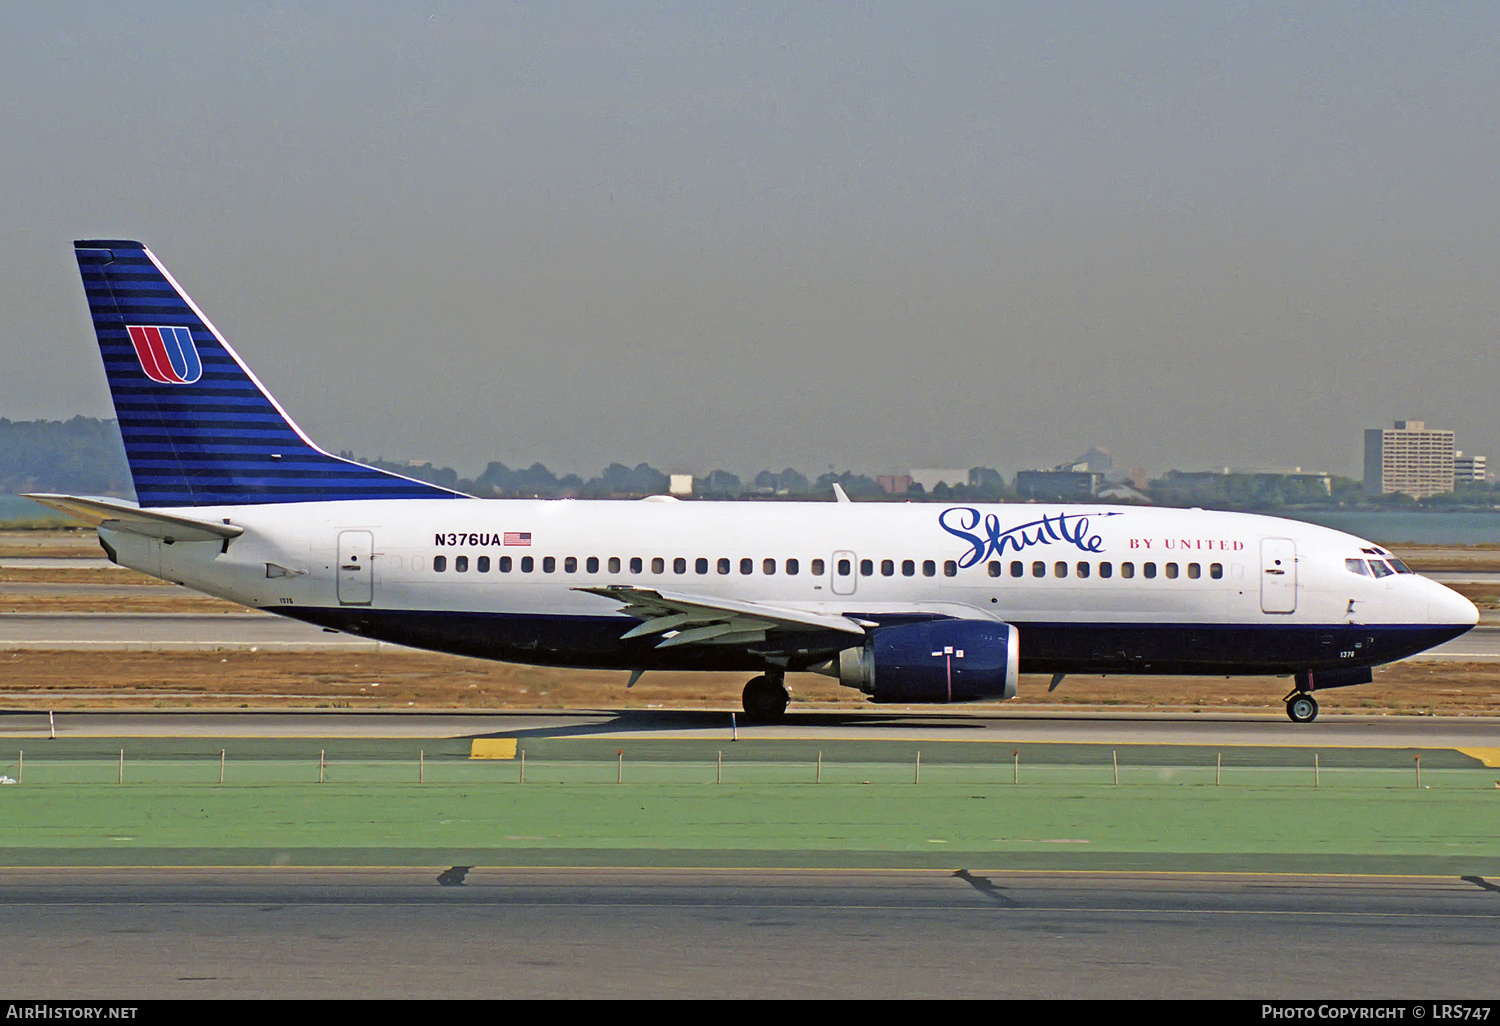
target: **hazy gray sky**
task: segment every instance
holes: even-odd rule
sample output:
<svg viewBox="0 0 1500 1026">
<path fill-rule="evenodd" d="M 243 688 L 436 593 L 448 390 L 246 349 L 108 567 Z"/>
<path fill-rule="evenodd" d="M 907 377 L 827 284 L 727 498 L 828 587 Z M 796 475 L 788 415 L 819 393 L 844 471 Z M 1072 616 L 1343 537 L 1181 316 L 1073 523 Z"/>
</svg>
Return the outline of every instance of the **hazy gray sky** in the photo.
<svg viewBox="0 0 1500 1026">
<path fill-rule="evenodd" d="M 305 429 L 326 448 L 447 463 L 474 474 L 490 459 L 591 474 L 613 459 L 681 470 L 844 467 L 874 473 L 911 466 L 1046 466 L 1101 444 L 1124 466 L 1296 465 L 1357 475 L 1363 430 L 1406 416 L 1457 429 L 1461 448 L 1500 457 L 1496 338 L 1500 335 L 1500 4 L 1148 3 L 1105 3 L 14 4 L 0 36 L 0 417 L 112 416 L 69 241 L 84 237 L 139 237 L 156 252 Z"/>
</svg>

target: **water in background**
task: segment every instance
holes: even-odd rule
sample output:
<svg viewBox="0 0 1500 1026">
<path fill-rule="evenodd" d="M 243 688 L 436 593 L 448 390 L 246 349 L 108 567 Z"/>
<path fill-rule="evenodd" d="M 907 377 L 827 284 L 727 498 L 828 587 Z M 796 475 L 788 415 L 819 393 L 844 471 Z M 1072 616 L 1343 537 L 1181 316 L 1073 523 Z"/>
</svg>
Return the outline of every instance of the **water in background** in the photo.
<svg viewBox="0 0 1500 1026">
<path fill-rule="evenodd" d="M 60 526 L 77 525 L 76 521 L 71 520 L 61 514 L 19 496 L 9 495 L 0 495 L 0 527 L 28 527 L 52 525 Z"/>
<path fill-rule="evenodd" d="M 1477 545 L 1500 544 L 1500 512 L 1453 512 L 1429 513 L 1394 511 L 1364 512 L 1340 511 L 1297 511 L 1286 514 L 1289 518 L 1323 526 L 1358 536 L 1371 541 L 1390 544 L 1453 545 Z"/>
</svg>

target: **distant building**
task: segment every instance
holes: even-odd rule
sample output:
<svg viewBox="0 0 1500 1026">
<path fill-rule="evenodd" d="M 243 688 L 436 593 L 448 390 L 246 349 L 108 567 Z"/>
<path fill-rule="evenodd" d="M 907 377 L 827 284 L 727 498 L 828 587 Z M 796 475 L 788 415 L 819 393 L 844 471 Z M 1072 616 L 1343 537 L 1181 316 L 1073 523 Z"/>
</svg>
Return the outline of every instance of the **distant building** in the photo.
<svg viewBox="0 0 1500 1026">
<path fill-rule="evenodd" d="M 1061 464 L 1053 468 L 1057 471 L 1080 472 L 1090 472 L 1106 474 L 1113 469 L 1113 457 L 1108 451 L 1092 446 L 1088 451 L 1076 459 L 1067 463 Z"/>
<path fill-rule="evenodd" d="M 949 487 L 966 486 L 970 483 L 970 471 L 966 469 L 940 468 L 913 468 L 908 472 L 909 484 L 920 484 L 926 493 L 930 493 L 941 483 L 946 483 Z"/>
<path fill-rule="evenodd" d="M 671 474 L 669 478 L 669 494 L 680 496 L 689 496 L 693 494 L 693 476 L 689 474 Z"/>
<path fill-rule="evenodd" d="M 1095 496 L 1103 481 L 1102 473 L 1066 470 L 1031 470 L 1016 472 L 1015 491 L 1019 498 L 1050 500 L 1084 500 Z"/>
<path fill-rule="evenodd" d="M 881 490 L 890 495 L 905 495 L 910 489 L 914 479 L 909 475 L 878 475 L 876 480 Z"/>
<path fill-rule="evenodd" d="M 1450 430 L 1428 429 L 1423 421 L 1396 421 L 1393 429 L 1369 429 L 1365 431 L 1364 486 L 1370 494 L 1402 493 L 1418 498 L 1453 491 L 1455 480 L 1455 433 Z"/>
<path fill-rule="evenodd" d="M 1226 467 L 1220 470 L 1189 472 L 1170 470 L 1162 480 L 1155 483 L 1159 490 L 1181 493 L 1190 490 L 1195 486 L 1206 486 L 1219 491 L 1226 490 L 1245 495 L 1263 495 L 1274 489 L 1290 486 L 1297 491 L 1331 495 L 1331 475 L 1323 472 L 1304 472 L 1301 467 L 1282 468 L 1262 470 L 1239 470 Z"/>
<path fill-rule="evenodd" d="M 1150 497 L 1142 491 L 1125 484 L 1116 484 L 1101 488 L 1094 497 L 1111 502 L 1125 502 L 1147 504 L 1151 503 Z"/>
<path fill-rule="evenodd" d="M 1487 457 L 1480 455 L 1465 457 L 1461 450 L 1455 453 L 1454 466 L 1455 483 L 1478 483 L 1487 481 Z"/>
</svg>

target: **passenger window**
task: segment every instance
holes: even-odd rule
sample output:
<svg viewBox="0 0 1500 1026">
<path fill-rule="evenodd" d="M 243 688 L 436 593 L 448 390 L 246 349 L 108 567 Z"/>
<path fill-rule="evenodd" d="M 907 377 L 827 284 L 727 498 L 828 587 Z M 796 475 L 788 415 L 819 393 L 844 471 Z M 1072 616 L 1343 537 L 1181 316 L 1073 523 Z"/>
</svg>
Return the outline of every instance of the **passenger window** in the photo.
<svg viewBox="0 0 1500 1026">
<path fill-rule="evenodd" d="M 1113 571 L 1112 563 L 1105 561 L 1099 565 L 1099 577 L 1106 579 L 1111 578 Z"/>
<path fill-rule="evenodd" d="M 1201 568 L 1200 564 L 1194 563 L 1189 563 L 1187 569 L 1187 575 L 1189 579 L 1199 579 L 1201 575 Z"/>
<path fill-rule="evenodd" d="M 790 558 L 785 561 L 785 573 L 790 576 L 795 576 L 799 574 L 800 568 L 799 560 L 795 558 Z"/>
<path fill-rule="evenodd" d="M 840 559 L 836 565 L 837 574 L 840 576 L 849 576 L 852 571 L 851 561 L 847 559 Z"/>
<path fill-rule="evenodd" d="M 769 558 L 763 559 L 762 570 L 763 574 L 768 575 L 776 575 L 776 563 L 775 559 Z"/>
<path fill-rule="evenodd" d="M 534 569 L 534 558 L 530 556 L 526 556 L 521 559 L 521 571 L 524 573 L 531 573 Z"/>
<path fill-rule="evenodd" d="M 739 567 L 740 574 L 745 575 L 753 574 L 754 570 L 753 560 L 747 557 L 740 560 Z"/>
<path fill-rule="evenodd" d="M 871 576 L 874 572 L 874 565 L 872 560 L 868 559 L 864 559 L 860 561 L 860 573 L 864 576 Z"/>
<path fill-rule="evenodd" d="M 1374 577 L 1379 578 L 1395 574 L 1385 563 L 1379 560 L 1371 559 L 1369 565 Z"/>
<path fill-rule="evenodd" d="M 599 561 L 598 557 L 588 557 L 586 561 L 586 571 L 591 574 L 595 574 L 598 573 L 599 567 Z"/>
<path fill-rule="evenodd" d="M 1223 566 L 1219 563 L 1214 563 L 1210 565 L 1210 577 L 1217 580 L 1223 578 Z"/>
<path fill-rule="evenodd" d="M 467 572 L 469 568 L 469 558 L 465 555 L 455 556 L 454 565 L 455 572 Z"/>
<path fill-rule="evenodd" d="M 1054 565 L 1054 575 L 1059 578 L 1066 578 L 1068 575 L 1068 564 L 1064 561 L 1057 561 Z"/>
<path fill-rule="evenodd" d="M 435 572 L 445 572 L 447 567 L 447 558 L 443 555 L 436 555 L 433 560 L 433 568 Z"/>
<path fill-rule="evenodd" d="M 609 557 L 607 565 L 608 572 L 611 574 L 618 574 L 621 569 L 621 562 L 619 557 Z"/>
<path fill-rule="evenodd" d="M 1171 579 L 1177 579 L 1179 571 L 1178 563 L 1173 562 L 1165 564 L 1164 570 L 1166 578 Z"/>
<path fill-rule="evenodd" d="M 932 577 L 936 575 L 936 563 L 932 560 L 924 560 L 922 564 L 922 574 L 926 577 Z"/>
<path fill-rule="evenodd" d="M 1012 561 L 1010 565 L 1010 575 L 1014 578 L 1021 578 L 1024 574 L 1024 564 L 1020 561 Z"/>
<path fill-rule="evenodd" d="M 730 573 L 731 569 L 731 564 L 728 558 L 722 557 L 717 560 L 716 568 L 718 573 L 722 575 L 726 575 Z"/>
<path fill-rule="evenodd" d="M 687 573 L 687 560 L 683 557 L 675 557 L 673 564 L 673 570 L 675 574 L 681 575 Z"/>
<path fill-rule="evenodd" d="M 810 571 L 812 575 L 820 577 L 824 575 L 826 567 L 824 559 L 813 559 L 810 566 Z"/>
<path fill-rule="evenodd" d="M 1122 578 L 1130 579 L 1134 577 L 1135 569 L 1133 563 L 1127 562 L 1123 562 L 1120 568 Z"/>
<path fill-rule="evenodd" d="M 569 556 L 564 559 L 564 568 L 565 572 L 571 574 L 577 572 L 578 566 L 578 562 L 576 557 Z"/>
<path fill-rule="evenodd" d="M 1143 576 L 1148 579 L 1153 579 L 1156 575 L 1156 566 L 1154 562 L 1148 562 L 1143 565 Z"/>
<path fill-rule="evenodd" d="M 653 574 L 661 574 L 665 572 L 665 560 L 661 557 L 653 557 L 651 564 L 651 569 Z"/>
<path fill-rule="evenodd" d="M 491 566 L 491 558 L 488 556 L 479 556 L 476 561 L 476 570 L 480 573 L 486 573 L 490 572 Z"/>
<path fill-rule="evenodd" d="M 1090 575 L 1090 564 L 1084 561 L 1079 561 L 1076 566 L 1076 576 L 1080 578 L 1088 578 Z"/>
<path fill-rule="evenodd" d="M 555 572 L 556 566 L 556 562 L 555 557 L 549 556 L 543 558 L 542 567 L 544 573 L 551 573 Z"/>
<path fill-rule="evenodd" d="M 916 571 L 915 561 L 909 559 L 903 561 L 901 565 L 902 575 L 908 577 L 914 576 Z"/>
<path fill-rule="evenodd" d="M 886 559 L 881 561 L 881 574 L 884 576 L 893 576 L 895 572 L 895 565 L 893 560 Z"/>
<path fill-rule="evenodd" d="M 1002 570 L 1002 564 L 998 561 L 990 561 L 987 565 L 987 569 L 990 577 L 997 577 L 1001 576 Z"/>
<path fill-rule="evenodd" d="M 641 557 L 631 557 L 629 561 L 629 569 L 632 574 L 638 574 L 642 572 L 643 568 L 643 562 Z"/>
<path fill-rule="evenodd" d="M 499 560 L 499 571 L 503 573 L 509 573 L 512 569 L 512 557 L 508 556 L 502 556 Z"/>
<path fill-rule="evenodd" d="M 1032 577 L 1039 578 L 1045 577 L 1046 571 L 1045 563 L 1041 561 L 1035 561 L 1032 566 Z"/>
<path fill-rule="evenodd" d="M 701 575 L 709 573 L 709 562 L 707 558 L 700 557 L 695 559 L 695 572 Z"/>
<path fill-rule="evenodd" d="M 948 560 L 943 563 L 943 572 L 946 577 L 956 577 L 958 570 L 956 561 Z"/>
</svg>

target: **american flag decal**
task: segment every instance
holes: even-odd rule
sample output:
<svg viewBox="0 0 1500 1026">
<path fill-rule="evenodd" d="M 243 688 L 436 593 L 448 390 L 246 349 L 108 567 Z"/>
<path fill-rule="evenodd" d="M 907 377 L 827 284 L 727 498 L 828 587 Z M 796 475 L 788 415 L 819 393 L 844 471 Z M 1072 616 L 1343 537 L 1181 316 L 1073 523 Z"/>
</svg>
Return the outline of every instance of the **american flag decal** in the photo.
<svg viewBox="0 0 1500 1026">
<path fill-rule="evenodd" d="M 531 532 L 505 532 L 503 536 L 503 544 L 506 546 L 530 546 L 532 537 Z"/>
</svg>

